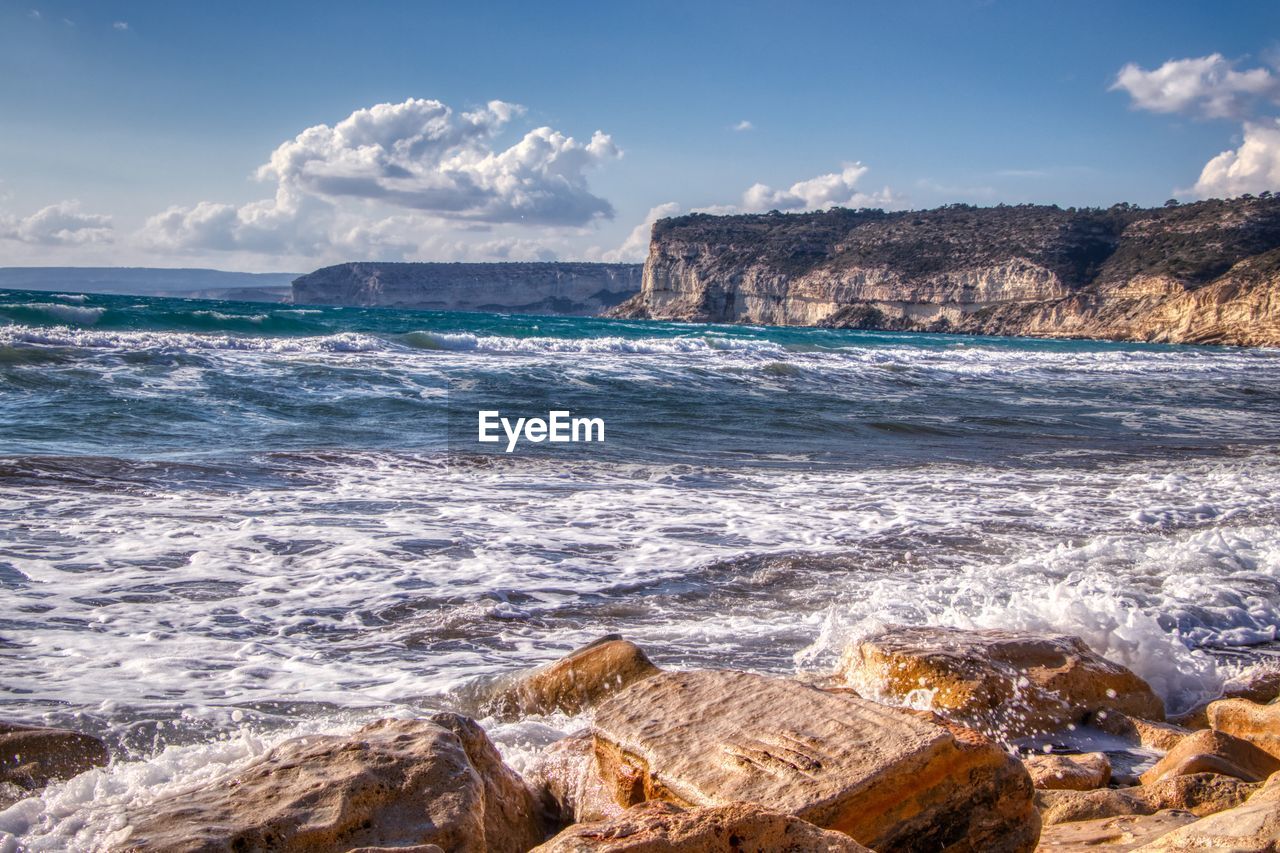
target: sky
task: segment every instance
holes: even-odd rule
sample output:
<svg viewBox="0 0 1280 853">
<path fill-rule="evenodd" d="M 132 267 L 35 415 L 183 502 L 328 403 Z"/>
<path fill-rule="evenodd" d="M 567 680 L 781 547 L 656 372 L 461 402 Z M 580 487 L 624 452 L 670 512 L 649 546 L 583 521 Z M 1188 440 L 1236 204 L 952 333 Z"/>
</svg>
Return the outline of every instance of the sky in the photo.
<svg viewBox="0 0 1280 853">
<path fill-rule="evenodd" d="M 1280 190 L 1280 2 L 1122 2 L 709 2 L 254 2 L 0 1 L 0 265 L 196 266 L 238 270 L 300 272 L 345 260 L 643 260 L 653 219 L 694 211 L 719 213 L 847 207 L 924 208 L 953 203 L 1142 204 Z"/>
</svg>

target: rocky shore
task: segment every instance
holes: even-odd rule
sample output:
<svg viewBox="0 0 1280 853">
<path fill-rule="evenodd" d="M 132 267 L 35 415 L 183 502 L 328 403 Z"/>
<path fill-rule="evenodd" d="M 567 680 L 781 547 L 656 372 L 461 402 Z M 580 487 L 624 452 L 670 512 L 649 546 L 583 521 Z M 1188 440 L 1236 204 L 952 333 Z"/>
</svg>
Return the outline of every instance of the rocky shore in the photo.
<svg viewBox="0 0 1280 853">
<path fill-rule="evenodd" d="M 836 671 L 788 678 L 737 671 L 665 671 L 624 638 L 606 637 L 552 664 L 486 686 L 483 714 L 501 720 L 556 711 L 581 715 L 585 728 L 547 748 L 523 775 L 508 767 L 478 722 L 454 713 L 374 722 L 351 734 L 290 739 L 235 772 L 134 808 L 103 846 L 119 851 L 362 851 L 539 853 L 733 851 L 1277 851 L 1280 841 L 1280 672 L 1267 669 L 1229 685 L 1223 697 L 1171 721 L 1160 699 L 1142 679 L 1071 637 L 889 626 L 850 645 Z M 94 772 L 110 761 L 105 744 L 77 732 L 0 725 L 0 806 L 9 805 L 57 780 Z M 1117 764 L 1108 752 L 1072 749 L 1084 730 L 1102 734 L 1148 761 Z"/>
</svg>

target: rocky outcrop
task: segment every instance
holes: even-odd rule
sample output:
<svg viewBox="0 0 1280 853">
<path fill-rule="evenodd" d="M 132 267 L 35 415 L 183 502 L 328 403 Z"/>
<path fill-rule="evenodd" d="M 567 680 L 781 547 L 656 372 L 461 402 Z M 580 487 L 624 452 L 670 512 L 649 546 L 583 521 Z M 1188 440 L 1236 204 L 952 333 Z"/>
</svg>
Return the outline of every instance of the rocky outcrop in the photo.
<svg viewBox="0 0 1280 853">
<path fill-rule="evenodd" d="M 1002 740 L 1055 731 L 1112 709 L 1144 719 L 1163 719 L 1163 703 L 1137 674 L 1092 652 L 1079 638 L 1065 635 L 1041 635 L 992 630 L 969 631 L 937 627 L 889 626 L 847 648 L 840 669 L 846 682 L 865 696 L 905 703 L 916 699 L 942 715 Z"/>
<path fill-rule="evenodd" d="M 1200 730 L 1184 738 L 1141 777 L 1143 784 L 1149 785 L 1172 777 L 1202 773 L 1212 773 L 1230 776 L 1249 782 L 1260 782 L 1280 769 L 1280 761 L 1247 741 L 1224 733 L 1210 730 Z"/>
<path fill-rule="evenodd" d="M 1075 755 L 1033 755 L 1023 759 L 1023 763 L 1032 779 L 1035 788 L 1048 790 L 1092 790 L 1106 786 L 1111 778 L 1111 766 L 1106 754 L 1099 752 Z"/>
<path fill-rule="evenodd" d="M 1229 851 L 1233 853 L 1274 853 L 1280 849 L 1280 775 L 1275 775 L 1242 805 L 1201 819 L 1168 833 L 1137 849 L 1145 853 L 1176 853 L 1182 851 Z"/>
<path fill-rule="evenodd" d="M 638 292 L 641 281 L 641 266 L 632 264 L 575 263 L 347 263 L 320 269 L 292 281 L 292 302 L 297 304 L 411 308 L 415 309 L 577 315 L 595 315 L 612 308 Z"/>
<path fill-rule="evenodd" d="M 1112 710 L 1104 718 L 1091 720 L 1095 726 L 1103 731 L 1126 738 L 1145 748 L 1166 752 L 1172 749 L 1178 742 L 1191 733 L 1189 729 L 1167 722 L 1157 722 L 1129 716 L 1121 712 Z"/>
<path fill-rule="evenodd" d="M 533 853 L 745 853 L 749 851 L 769 851 L 773 853 L 871 853 L 867 849 L 841 833 L 823 830 L 796 817 L 773 812 L 752 804 L 738 803 L 717 807 L 684 810 L 672 804 L 660 802 L 647 802 L 633 807 L 611 820 L 574 825 L 536 849 Z"/>
<path fill-rule="evenodd" d="M 745 801 L 842 832 L 877 851 L 924 850 L 1024 851 L 1034 849 L 1039 824 L 1028 775 L 1018 761 L 974 731 L 944 725 L 931 714 L 896 709 L 858 698 L 826 692 L 794 681 L 739 672 L 663 672 L 635 683 L 596 708 L 594 730 L 598 770 L 622 806 L 656 798 L 687 807 L 714 807 Z"/>
<path fill-rule="evenodd" d="M 474 722 L 448 713 L 426 720 L 384 720 L 365 727 L 349 736 L 314 736 L 286 741 L 241 771 L 191 791 L 161 799 L 130 814 L 131 830 L 112 847 L 132 851 L 155 851 L 270 850 L 279 853 L 340 853 L 359 848 L 413 848 L 431 844 L 455 853 L 522 853 L 546 837 L 534 796 L 517 774 L 503 765 L 493 745 Z"/>
<path fill-rule="evenodd" d="M 1276 758 L 1280 760 L 1280 702 L 1262 705 L 1243 699 L 1227 699 L 1209 704 L 1207 711 L 1207 719 L 1212 729 L 1243 739 Z"/>
<path fill-rule="evenodd" d="M 62 729 L 29 726 L 0 722 L 0 810 L 20 798 L 43 787 L 52 781 L 65 780 L 98 766 L 106 765 L 109 760 L 108 748 L 101 740 L 90 735 Z"/>
<path fill-rule="evenodd" d="M 1047 826 L 1042 835 L 1038 853 L 1091 853 L 1098 850 L 1107 853 L 1125 853 L 1163 836 L 1178 828 L 1195 822 L 1197 818 L 1186 811 L 1163 811 L 1147 815 L 1129 815 Z"/>
<path fill-rule="evenodd" d="M 1036 796 L 1044 826 L 1124 815 L 1150 815 L 1162 810 L 1174 809 L 1189 812 L 1197 816 L 1205 816 L 1237 806 L 1244 802 L 1259 786 L 1232 777 L 1206 773 L 1171 778 L 1149 785 L 1120 789 L 1112 788 L 1089 791 L 1041 791 Z"/>
<path fill-rule="evenodd" d="M 699 214 L 658 221 L 654 226 L 641 292 L 613 311 L 615 316 L 700 321 L 1053 337 L 1082 337 L 1171 342 L 1280 345 L 1280 200 L 1267 196 L 1148 209 L 1119 205 L 1107 210 L 1029 206 L 985 208 L 958 205 L 927 211 L 832 210 L 806 214 L 772 214 L 717 217 Z"/>
<path fill-rule="evenodd" d="M 488 710 L 501 716 L 516 717 L 531 714 L 547 714 L 558 711 L 568 714 L 576 714 L 635 681 L 657 674 L 659 670 L 638 646 L 615 635 L 609 635 L 574 651 L 566 657 L 515 678 L 512 683 L 501 686 L 488 705 Z"/>
<path fill-rule="evenodd" d="M 546 810 L 564 824 L 601 821 L 617 817 L 623 810 L 600 775 L 597 767 L 594 738 L 588 730 L 556 741 L 544 750 L 527 772 L 530 783 L 544 795 Z"/>
</svg>

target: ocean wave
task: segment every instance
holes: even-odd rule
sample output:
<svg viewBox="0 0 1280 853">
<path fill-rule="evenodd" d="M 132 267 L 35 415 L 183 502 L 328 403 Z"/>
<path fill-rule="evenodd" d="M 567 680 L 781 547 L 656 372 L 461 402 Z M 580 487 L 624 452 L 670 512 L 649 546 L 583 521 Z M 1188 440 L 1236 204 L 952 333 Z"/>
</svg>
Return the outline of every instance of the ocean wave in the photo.
<svg viewBox="0 0 1280 853">
<path fill-rule="evenodd" d="M 13 318 L 23 322 L 52 320 L 63 323 L 73 323 L 81 325 L 93 325 L 105 314 L 107 309 L 102 307 L 86 307 L 56 303 L 30 302 L 28 303 L 8 303 L 0 304 L 0 314 L 6 314 Z"/>
<path fill-rule="evenodd" d="M 344 353 L 387 350 L 388 342 L 375 336 L 354 332 L 346 332 L 321 336 L 293 337 L 267 336 L 257 337 L 207 333 L 88 330 L 61 326 L 12 325 L 0 327 L 0 346 L 35 345 L 96 349 L 140 350 L 162 349 L 171 350 L 220 350 L 280 353 Z"/>
<path fill-rule="evenodd" d="M 712 336 L 627 338 L 615 336 L 575 338 L 488 336 L 465 332 L 414 331 L 401 336 L 407 345 L 420 349 L 501 353 L 563 353 L 672 354 L 726 352 L 781 355 L 787 353 L 784 346 L 768 341 Z"/>
</svg>

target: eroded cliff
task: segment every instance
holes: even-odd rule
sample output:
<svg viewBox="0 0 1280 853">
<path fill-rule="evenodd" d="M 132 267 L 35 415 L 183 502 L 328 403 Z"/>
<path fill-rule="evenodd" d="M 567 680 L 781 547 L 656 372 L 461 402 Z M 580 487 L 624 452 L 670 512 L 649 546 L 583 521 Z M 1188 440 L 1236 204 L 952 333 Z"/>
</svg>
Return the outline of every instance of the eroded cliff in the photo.
<svg viewBox="0 0 1280 853">
<path fill-rule="evenodd" d="M 543 314 L 594 315 L 615 306 L 636 293 L 640 289 L 641 267 L 636 264 L 510 262 L 506 263 L 348 263 L 324 268 L 293 280 L 292 301 L 297 304 L 368 306 L 471 311 L 491 311 Z"/>
<path fill-rule="evenodd" d="M 1029 206 L 982 208 L 960 205 L 913 213 L 834 209 L 818 213 L 727 216 L 692 215 L 656 222 L 640 293 L 611 312 L 615 316 L 704 321 L 1055 337 L 1082 337 L 1193 343 L 1280 345 L 1280 199 L 1267 196 L 1144 209 L 1122 204 L 1106 210 Z"/>
</svg>

